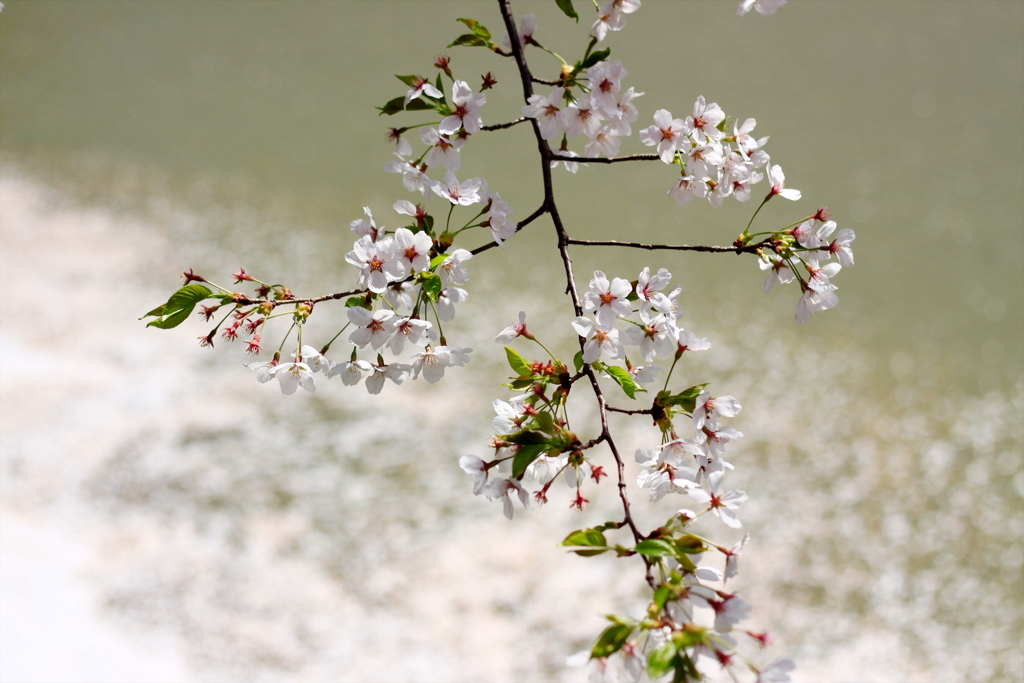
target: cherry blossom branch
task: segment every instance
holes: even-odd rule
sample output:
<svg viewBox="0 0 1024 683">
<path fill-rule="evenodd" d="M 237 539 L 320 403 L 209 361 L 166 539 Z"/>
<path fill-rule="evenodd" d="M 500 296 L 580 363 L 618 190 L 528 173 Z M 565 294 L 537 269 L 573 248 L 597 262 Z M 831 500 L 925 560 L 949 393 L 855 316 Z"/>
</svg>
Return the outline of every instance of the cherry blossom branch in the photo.
<svg viewBox="0 0 1024 683">
<path fill-rule="evenodd" d="M 652 415 L 653 413 L 653 408 L 645 409 L 630 410 L 618 408 L 611 406 L 607 406 L 607 410 L 614 412 L 631 415 L 643 414 Z"/>
<path fill-rule="evenodd" d="M 550 213 L 558 239 L 558 246 L 566 277 L 566 293 L 570 295 L 576 316 L 582 316 L 583 310 L 573 274 L 572 263 L 568 250 L 571 240 L 561 220 L 554 197 L 550 160 L 555 156 L 541 133 L 537 119 L 531 120 L 541 159 L 541 165 L 544 193 L 544 202 L 541 208 Z M 585 364 L 583 370 L 589 380 L 598 403 L 601 425 L 601 433 L 594 442 L 607 442 L 616 463 L 619 496 L 623 507 L 624 523 L 629 526 L 635 541 L 639 544 L 645 537 L 638 529 L 632 517 L 625 479 L 624 462 L 611 435 L 607 413 L 607 404 L 592 366 Z M 516 24 L 507 0 L 499 0 L 500 10 L 508 33 L 513 55 L 519 71 L 523 87 L 524 102 L 528 102 L 533 93 L 532 84 L 534 80 L 525 59 Z M 641 556 L 644 562 L 646 579 L 651 588 L 656 587 L 652 572 L 652 562 L 645 556 Z M 584 340 L 580 337 L 579 342 L 582 351 Z"/>
<path fill-rule="evenodd" d="M 601 163 L 608 164 L 627 161 L 643 161 L 660 160 L 659 154 L 637 154 L 615 157 L 573 157 L 565 156 L 552 152 L 548 157 L 550 160 L 580 163 Z"/>
<path fill-rule="evenodd" d="M 536 77 L 531 76 L 532 81 L 535 83 L 554 86 L 557 86 L 561 84 L 561 81 L 553 80 L 543 79 Z"/>
<path fill-rule="evenodd" d="M 650 250 L 671 250 L 692 251 L 710 253 L 732 253 L 736 254 L 747 253 L 755 253 L 761 248 L 769 247 L 773 244 L 773 240 L 767 239 L 756 243 L 738 246 L 671 245 L 638 243 L 613 240 L 590 240 L 570 239 L 568 243 L 584 246 L 605 246 L 634 248 Z"/>
<path fill-rule="evenodd" d="M 276 300 L 272 299 L 253 299 L 246 297 L 234 297 L 233 302 L 239 305 L 258 305 L 269 304 L 275 308 L 281 305 L 306 304 L 311 305 L 324 301 L 341 299 L 345 297 L 366 294 L 368 290 L 364 289 L 357 289 L 348 291 L 329 294 L 317 297 L 304 299 L 296 298 Z"/>
<path fill-rule="evenodd" d="M 512 121 L 504 123 L 483 126 L 479 129 L 482 131 L 491 131 L 505 129 L 512 127 L 520 123 L 522 123 L 528 120 L 526 117 L 521 117 Z"/>
</svg>

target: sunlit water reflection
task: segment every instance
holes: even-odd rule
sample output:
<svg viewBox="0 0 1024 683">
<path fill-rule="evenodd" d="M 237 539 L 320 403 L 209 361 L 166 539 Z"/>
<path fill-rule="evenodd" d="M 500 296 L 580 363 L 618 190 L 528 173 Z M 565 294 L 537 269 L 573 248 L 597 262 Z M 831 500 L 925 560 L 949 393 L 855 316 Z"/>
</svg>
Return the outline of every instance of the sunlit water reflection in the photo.
<svg viewBox="0 0 1024 683">
<path fill-rule="evenodd" d="M 546 226 L 472 262 L 471 299 L 450 335 L 476 349 L 471 366 L 436 385 L 387 386 L 380 398 L 333 382 L 291 399 L 253 381 L 240 348 L 197 349 L 197 324 L 171 332 L 144 330 L 136 318 L 164 298 L 181 268 L 225 275 L 241 265 L 314 293 L 348 286 L 352 276 L 340 263 L 352 240 L 345 226 L 365 203 L 383 217 L 399 191 L 393 177 L 332 169 L 330 157 L 385 159 L 377 138 L 348 150 L 325 111 L 350 94 L 302 66 L 346 29 L 339 7 L 376 26 L 366 4 L 325 5 L 271 17 L 309 40 L 255 59 L 244 29 L 195 39 L 204 49 L 181 53 L 172 37 L 193 30 L 180 4 L 162 6 L 166 44 L 128 46 L 136 73 L 159 70 L 162 96 L 134 103 L 144 111 L 120 138 L 102 125 L 107 104 L 88 104 L 79 123 L 55 116 L 64 98 L 67 62 L 43 60 L 47 42 L 79 38 L 10 24 L 15 1 L 2 13 L 4 152 L 0 177 L 0 363 L 0 489 L 3 595 L 0 677 L 6 680 L 579 680 L 562 662 L 602 627 L 602 613 L 642 609 L 635 561 L 570 557 L 555 546 L 568 531 L 615 515 L 609 485 L 584 513 L 570 512 L 568 494 L 507 524 L 494 504 L 473 496 L 456 458 L 484 448 L 503 358 L 491 338 L 522 307 L 547 339 L 566 334 L 566 304 L 544 293 L 553 261 Z M 1021 380 L 1020 193 L 1005 177 L 1019 171 L 1020 129 L 1003 142 L 1008 162 L 984 161 L 991 181 L 940 192 L 923 180 L 963 98 L 981 99 L 975 136 L 1021 117 L 1020 93 L 999 88 L 1020 74 L 1020 44 L 998 38 L 1022 13 L 1008 3 L 870 7 L 878 14 L 865 23 L 856 10 L 796 5 L 805 19 L 736 27 L 732 15 L 708 20 L 750 39 L 830 41 L 815 26 L 848 22 L 815 71 L 800 56 L 786 56 L 786 97 L 804 97 L 818 78 L 847 78 L 814 105 L 811 140 L 831 136 L 840 163 L 808 150 L 799 127 L 778 114 L 777 93 L 757 85 L 758 64 L 739 83 L 701 82 L 693 87 L 750 108 L 810 201 L 832 199 L 840 225 L 858 229 L 858 265 L 839 276 L 841 307 L 800 328 L 791 323 L 794 290 L 759 295 L 761 275 L 751 262 L 604 252 L 577 253 L 577 268 L 633 278 L 643 265 L 667 266 L 684 287 L 684 322 L 715 345 L 684 367 L 680 383 L 707 382 L 744 402 L 731 482 L 751 494 L 741 516 L 752 535 L 738 586 L 755 606 L 753 625 L 776 633 L 775 652 L 797 658 L 800 681 L 1015 680 L 1023 679 L 1024 385 Z M 705 228 L 745 221 L 748 209 L 680 213 L 662 194 L 664 169 L 591 169 L 558 181 L 576 235 L 722 242 L 739 230 Z M 284 128 L 252 129 L 196 95 L 202 152 L 190 157 L 154 124 L 173 122 L 185 88 L 238 82 L 217 94 L 247 112 L 260 104 L 284 119 Z M 478 158 L 473 172 L 507 176 L 516 216 L 527 215 L 538 194 L 532 182 L 511 177 L 528 150 L 516 149 L 496 162 Z M 859 70 L 837 68 L 861 40 L 881 64 L 904 60 L 905 74 L 882 72 L 862 84 Z M 890 103 L 908 140 L 892 141 L 890 127 L 866 125 L 865 92 Z M 660 51 L 637 52 L 631 78 L 654 96 Z M 75 64 L 92 72 L 91 87 L 120 99 L 132 90 L 103 80 L 103 53 Z M 615 421 L 626 452 L 658 439 L 648 426 Z M 635 25 L 667 31 L 673 4 L 646 3 Z M 104 4 L 101 21 L 138 27 L 153 16 Z M 298 119 L 319 133 L 332 154 L 292 138 Z M 924 68 L 921 55 L 967 63 L 964 71 Z M 652 524 L 686 502 L 677 498 L 640 514 Z M 826 123 L 832 108 L 847 112 L 848 138 Z M 385 48 L 360 41 L 368 58 L 400 64 Z M 975 83 L 971 60 L 985 60 L 994 83 Z M 259 21 L 215 3 L 221 21 Z M 372 85 L 362 110 L 392 90 Z M 170 80 L 179 57 L 193 77 Z M 347 122 L 354 139 L 379 130 Z M 403 46 L 416 61 L 434 47 Z M 464 17 L 467 4 L 437 9 Z M 990 221 L 973 220 L 982 201 Z"/>
</svg>

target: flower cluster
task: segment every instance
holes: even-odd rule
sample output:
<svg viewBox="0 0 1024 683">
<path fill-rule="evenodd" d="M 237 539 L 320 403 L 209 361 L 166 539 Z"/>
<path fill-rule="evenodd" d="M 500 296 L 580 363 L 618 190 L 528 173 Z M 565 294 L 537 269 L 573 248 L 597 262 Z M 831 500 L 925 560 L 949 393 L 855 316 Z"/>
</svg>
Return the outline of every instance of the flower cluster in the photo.
<svg viewBox="0 0 1024 683">
<path fill-rule="evenodd" d="M 836 222 L 831 220 L 827 209 L 822 208 L 814 215 L 801 222 L 797 226 L 774 235 L 770 249 L 760 250 L 759 268 L 769 271 L 762 288 L 764 293 L 770 291 L 776 282 L 784 284 L 797 280 L 800 284 L 802 294 L 796 305 L 795 318 L 797 322 L 807 322 L 812 313 L 833 308 L 838 304 L 837 288 L 830 280 L 844 267 L 853 267 L 854 261 L 851 244 L 856 236 L 852 229 L 843 229 L 836 232 Z"/>
<path fill-rule="evenodd" d="M 741 124 L 737 121 L 733 123 L 731 134 L 726 129 L 727 117 L 717 103 L 708 103 L 701 95 L 694 104 L 692 114 L 684 119 L 674 118 L 668 110 L 660 109 L 654 115 L 654 125 L 640 131 L 640 139 L 646 146 L 655 146 L 660 159 L 667 164 L 679 164 L 680 177 L 668 192 L 680 206 L 684 206 L 694 197 L 707 199 L 712 206 L 719 207 L 730 194 L 743 203 L 750 199 L 752 186 L 761 181 L 764 175 L 756 170 L 767 165 L 769 158 L 762 148 L 769 138 L 755 138 L 752 134 L 757 122 L 750 117 Z M 791 190 L 786 198 L 798 199 L 800 194 Z"/>
<path fill-rule="evenodd" d="M 555 87 L 547 96 L 533 95 L 528 100 L 528 105 L 521 107 L 524 117 L 536 119 L 543 138 L 549 140 L 563 136 L 562 150 L 565 156 L 579 156 L 568 151 L 565 138 L 586 135 L 585 155 L 589 157 L 612 156 L 618 153 L 621 144 L 620 137 L 632 135 L 631 124 L 638 118 L 638 111 L 632 100 L 643 95 L 632 88 L 622 89 L 622 81 L 627 74 L 620 61 L 602 61 L 589 68 L 573 82 L 580 88 L 588 91 L 575 98 L 571 88 Z M 578 169 L 576 162 L 565 162 L 566 168 L 575 173 Z"/>
</svg>

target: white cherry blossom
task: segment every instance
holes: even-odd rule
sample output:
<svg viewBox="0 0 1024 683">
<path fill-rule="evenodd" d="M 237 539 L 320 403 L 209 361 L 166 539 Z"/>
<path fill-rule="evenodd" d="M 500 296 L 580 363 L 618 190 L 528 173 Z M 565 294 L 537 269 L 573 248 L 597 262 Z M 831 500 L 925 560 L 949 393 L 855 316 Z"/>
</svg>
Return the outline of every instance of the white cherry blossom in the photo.
<svg viewBox="0 0 1024 683">
<path fill-rule="evenodd" d="M 843 267 L 852 267 L 854 264 L 854 259 L 851 244 L 855 239 L 855 232 L 851 229 L 842 229 L 836 235 L 835 239 L 825 245 L 825 252 L 832 256 L 836 256 Z"/>
<path fill-rule="evenodd" d="M 709 140 L 719 140 L 725 135 L 716 128 L 724 120 L 725 115 L 717 103 L 707 104 L 703 96 L 699 96 L 694 105 L 692 115 L 685 120 L 683 127 L 684 132 L 699 144 L 704 145 Z"/>
<path fill-rule="evenodd" d="M 591 138 L 601 126 L 601 122 L 605 117 L 593 105 L 589 93 L 580 96 L 577 100 L 562 110 L 560 114 L 563 119 L 563 126 L 567 136 L 572 137 L 584 134 Z"/>
<path fill-rule="evenodd" d="M 585 363 L 592 363 L 604 357 L 613 362 L 620 362 L 624 357 L 624 350 L 619 338 L 619 331 L 615 329 L 605 330 L 586 317 L 578 316 L 572 322 L 572 326 L 579 336 L 586 340 L 582 350 L 582 358 Z"/>
<path fill-rule="evenodd" d="M 613 117 L 609 125 L 613 127 L 619 135 L 628 136 L 632 134 L 631 128 L 630 124 L 636 121 L 638 117 L 638 111 L 636 106 L 632 104 L 632 100 L 645 94 L 636 92 L 634 88 L 631 87 L 624 92 L 620 96 L 617 103 L 617 115 Z"/>
<path fill-rule="evenodd" d="M 641 142 L 648 146 L 656 146 L 658 155 L 664 163 L 669 164 L 673 162 L 675 155 L 685 140 L 684 133 L 684 121 L 680 119 L 674 119 L 669 111 L 662 109 L 655 111 L 654 118 L 655 125 L 651 126 L 640 131 L 639 137 Z"/>
<path fill-rule="evenodd" d="M 244 365 L 246 367 L 255 371 L 258 382 L 262 384 L 266 383 L 273 378 L 273 371 L 278 363 L 272 360 L 273 361 L 261 362 L 256 362 Z"/>
<path fill-rule="evenodd" d="M 706 391 L 702 391 L 698 396 L 695 402 L 695 408 L 692 414 L 693 423 L 696 429 L 702 429 L 706 421 L 713 423 L 718 416 L 735 417 L 741 409 L 739 402 L 732 396 L 713 397 Z"/>
<path fill-rule="evenodd" d="M 679 328 L 677 336 L 677 350 L 682 351 L 700 351 L 709 349 L 711 345 L 709 341 L 705 338 L 699 338 L 693 333 L 685 329 Z"/>
<path fill-rule="evenodd" d="M 397 385 L 402 384 L 407 376 L 411 371 L 411 366 L 405 364 L 395 363 L 384 365 L 377 365 L 371 366 L 372 373 L 366 378 L 365 385 L 370 394 L 379 394 L 384 386 L 385 379 L 389 379 Z"/>
<path fill-rule="evenodd" d="M 326 377 L 331 378 L 336 376 L 340 377 L 343 383 L 348 386 L 352 386 L 357 384 L 362 380 L 364 373 L 371 371 L 372 367 L 367 361 L 361 360 L 355 360 L 336 363 L 328 372 Z"/>
<path fill-rule="evenodd" d="M 519 337 L 529 334 L 525 322 L 526 315 L 525 311 L 520 311 L 517 320 L 507 327 L 502 330 L 494 339 L 495 343 L 506 344 Z"/>
<path fill-rule="evenodd" d="M 469 281 L 469 273 L 462 264 L 474 257 L 472 253 L 464 249 L 456 249 L 439 265 L 436 272 L 440 275 L 444 286 L 446 288 L 452 285 L 462 285 Z"/>
<path fill-rule="evenodd" d="M 479 193 L 482 182 L 480 178 L 472 178 L 459 183 L 453 172 L 447 171 L 443 181 L 435 181 L 432 185 L 432 190 L 437 194 L 447 199 L 454 205 L 468 206 L 481 201 Z"/>
<path fill-rule="evenodd" d="M 608 31 L 618 31 L 625 27 L 625 20 L 623 15 L 635 12 L 641 5 L 640 0 L 606 0 L 598 9 L 598 18 L 591 28 L 590 35 L 594 37 L 600 42 L 606 37 Z"/>
<path fill-rule="evenodd" d="M 613 125 L 609 124 L 601 127 L 591 136 L 584 150 L 587 157 L 597 157 L 602 156 L 611 157 L 617 155 L 619 151 L 621 142 L 618 131 Z"/>
<path fill-rule="evenodd" d="M 394 333 L 387 345 L 394 355 L 400 355 L 406 342 L 414 346 L 422 346 L 426 344 L 425 334 L 428 329 L 432 327 L 432 323 L 422 319 L 405 317 L 397 320 L 394 327 Z"/>
<path fill-rule="evenodd" d="M 359 238 L 355 243 L 352 250 L 346 254 L 345 258 L 347 262 L 360 268 L 359 286 L 367 287 L 371 291 L 379 294 L 384 292 L 389 282 L 403 279 L 406 274 L 405 266 L 395 255 L 393 239 L 389 236 L 380 238 L 376 243 L 367 235 Z"/>
<path fill-rule="evenodd" d="M 808 321 L 812 313 L 830 309 L 835 307 L 838 303 L 838 298 L 834 291 L 817 291 L 809 287 L 806 287 L 796 306 L 795 316 L 796 322 L 803 323 Z"/>
<path fill-rule="evenodd" d="M 439 99 L 443 97 L 443 93 L 440 91 L 426 79 L 420 76 L 415 76 L 410 90 L 405 94 L 403 106 L 407 107 L 412 100 L 418 98 L 424 94 L 434 99 Z"/>
<path fill-rule="evenodd" d="M 335 364 L 314 348 L 308 345 L 304 345 L 301 349 L 301 356 L 298 360 L 304 363 L 314 372 L 322 372 L 326 374 Z"/>
<path fill-rule="evenodd" d="M 495 433 L 501 435 L 510 434 L 519 431 L 521 427 L 522 417 L 525 411 L 526 405 L 520 401 L 505 402 L 499 399 L 495 399 L 492 404 L 497 416 L 492 421 L 492 427 Z"/>
<path fill-rule="evenodd" d="M 447 171 L 454 172 L 459 170 L 461 163 L 459 150 L 455 143 L 446 136 L 442 135 L 435 128 L 427 128 L 420 132 L 420 140 L 431 147 L 424 158 L 424 163 L 431 167 L 442 165 Z"/>
<path fill-rule="evenodd" d="M 673 197 L 673 198 L 679 206 L 684 206 L 688 204 L 693 197 L 702 198 L 708 194 L 708 188 L 707 184 L 704 180 L 692 175 L 683 175 L 670 189 L 667 194 Z"/>
<path fill-rule="evenodd" d="M 590 87 L 590 95 L 593 105 L 600 110 L 608 117 L 615 117 L 619 116 L 618 105 L 618 97 L 622 80 L 628 73 L 623 67 L 619 59 L 612 62 L 603 61 L 587 69 L 587 77 Z"/>
<path fill-rule="evenodd" d="M 398 319 L 393 311 L 386 309 L 379 309 L 373 312 L 361 307 L 352 307 L 347 309 L 347 315 L 350 321 L 358 327 L 350 335 L 348 340 L 362 349 L 369 343 L 374 350 L 380 350 L 390 339 L 395 330 L 396 324 Z"/>
<path fill-rule="evenodd" d="M 627 298 L 632 291 L 632 287 L 629 282 L 621 278 L 615 278 L 609 283 L 608 279 L 602 271 L 595 271 L 590 284 L 590 291 L 584 294 L 582 302 L 584 311 L 595 314 L 598 325 L 607 330 L 613 327 L 617 318 L 627 316 L 632 312 L 632 307 Z"/>
<path fill-rule="evenodd" d="M 454 81 L 452 88 L 452 105 L 454 112 L 443 120 L 438 126 L 438 131 L 442 134 L 449 135 L 455 133 L 462 127 L 469 135 L 478 132 L 483 124 L 478 110 L 486 103 L 486 96 L 481 93 L 474 93 L 468 84 L 463 81 Z"/>
<path fill-rule="evenodd" d="M 731 595 L 721 601 L 712 601 L 711 605 L 715 612 L 715 623 L 714 627 L 716 631 L 723 632 L 729 631 L 735 624 L 748 618 L 752 607 L 737 595 Z"/>
<path fill-rule="evenodd" d="M 503 513 L 507 519 L 512 520 L 514 513 L 514 508 L 509 494 L 514 491 L 516 492 L 524 509 L 529 510 L 530 508 L 529 495 L 521 485 L 515 479 L 506 479 L 502 478 L 487 482 L 483 488 L 483 492 L 490 500 L 502 500 L 503 506 Z"/>
<path fill-rule="evenodd" d="M 741 126 L 737 120 L 734 124 L 734 136 L 741 155 L 749 156 L 751 152 L 763 146 L 768 141 L 769 137 L 767 136 L 757 139 L 750 134 L 756 126 L 756 120 L 752 118 L 747 118 Z"/>
<path fill-rule="evenodd" d="M 643 366 L 631 366 L 627 368 L 629 372 L 633 377 L 634 381 L 639 384 L 650 384 L 657 381 L 657 375 L 662 369 L 654 365 L 645 365 Z"/>
<path fill-rule="evenodd" d="M 580 164 L 580 163 L 563 159 L 564 160 L 552 160 L 550 163 L 550 168 L 555 169 L 561 162 L 567 171 L 573 174 L 577 174 Z M 563 157 L 569 157 L 578 158 L 579 154 L 578 153 L 562 149 L 558 151 L 558 154 Z M 586 166 L 586 163 L 581 165 Z"/>
<path fill-rule="evenodd" d="M 413 378 L 417 379 L 421 374 L 428 383 L 435 383 L 443 377 L 445 370 L 450 364 L 450 357 L 448 349 L 443 346 L 435 348 L 428 346 L 423 351 L 412 356 L 413 361 L 411 365 Z"/>
<path fill-rule="evenodd" d="M 769 15 L 774 13 L 777 9 L 785 4 L 787 0 L 741 0 L 736 13 L 741 16 L 746 14 L 752 9 L 763 15 Z"/>
<path fill-rule="evenodd" d="M 305 363 L 297 362 L 279 364 L 270 371 L 273 377 L 279 380 L 282 395 L 293 395 L 299 386 L 311 393 L 315 393 L 315 387 L 312 370 Z"/>
<path fill-rule="evenodd" d="M 402 159 L 395 161 L 390 161 L 384 165 L 385 172 L 401 173 L 404 187 L 410 191 L 417 191 L 424 195 L 429 201 L 430 197 L 429 191 L 434 182 L 426 175 L 423 169 L 417 166 L 415 162 Z"/>
<path fill-rule="evenodd" d="M 378 236 L 383 231 L 378 229 L 373 219 L 371 211 L 369 207 L 363 207 L 364 217 L 353 221 L 350 224 L 351 229 L 360 237 L 369 236 L 372 241 L 376 241 Z"/>
<path fill-rule="evenodd" d="M 474 476 L 474 482 L 473 491 L 474 495 L 479 495 L 483 490 L 488 478 L 488 470 L 484 461 L 475 455 L 468 455 L 460 457 L 459 465 L 465 472 Z"/>
<path fill-rule="evenodd" d="M 768 178 L 771 185 L 771 189 L 769 193 L 769 198 L 778 195 L 786 199 L 794 201 L 800 199 L 802 195 L 800 191 L 795 189 L 787 189 L 785 186 L 785 176 L 780 165 L 769 166 L 768 173 Z"/>
<path fill-rule="evenodd" d="M 706 478 L 708 486 L 708 490 L 701 488 L 695 488 L 687 490 L 687 494 L 696 504 L 709 504 L 711 512 L 728 526 L 734 528 L 741 528 L 741 523 L 735 513 L 748 497 L 745 492 L 737 490 L 722 492 L 722 482 L 725 470 L 709 473 Z"/>
<path fill-rule="evenodd" d="M 468 298 L 468 292 L 458 287 L 447 287 L 438 294 L 438 300 L 435 304 L 438 317 L 441 322 L 449 322 L 455 318 L 455 304 L 465 302 Z"/>
<path fill-rule="evenodd" d="M 430 252 L 434 243 L 426 232 L 420 232 L 414 233 L 406 227 L 396 229 L 394 236 L 394 254 L 402 265 L 404 271 L 425 271 L 429 269 L 430 261 Z"/>
<path fill-rule="evenodd" d="M 788 674 L 796 668 L 795 663 L 789 659 L 785 659 L 774 662 L 764 669 L 758 672 L 755 683 L 789 683 L 791 679 Z"/>
<path fill-rule="evenodd" d="M 543 139 L 551 139 L 565 132 L 564 122 L 560 112 L 564 103 L 564 97 L 565 89 L 561 87 L 555 87 L 548 96 L 534 95 L 530 96 L 527 105 L 521 106 L 521 111 L 524 117 L 536 119 Z"/>
<path fill-rule="evenodd" d="M 795 279 L 795 275 L 786 260 L 780 255 L 773 253 L 765 253 L 759 261 L 759 267 L 763 270 L 770 270 L 769 274 L 763 284 L 762 291 L 767 294 L 772 288 L 776 282 L 785 284 L 791 282 Z"/>
</svg>

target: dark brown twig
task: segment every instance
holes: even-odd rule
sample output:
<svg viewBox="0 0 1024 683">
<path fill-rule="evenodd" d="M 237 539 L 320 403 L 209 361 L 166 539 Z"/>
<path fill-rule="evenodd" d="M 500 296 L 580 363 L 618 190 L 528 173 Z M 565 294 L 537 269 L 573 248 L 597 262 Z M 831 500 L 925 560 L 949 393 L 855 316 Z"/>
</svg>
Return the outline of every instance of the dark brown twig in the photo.
<svg viewBox="0 0 1024 683">
<path fill-rule="evenodd" d="M 622 409 L 611 406 L 607 406 L 607 409 L 614 412 L 631 415 L 644 414 L 650 415 L 653 414 L 653 408 L 633 410 Z"/>
<path fill-rule="evenodd" d="M 571 241 L 561 220 L 554 197 L 550 160 L 556 158 L 547 142 L 542 136 L 536 118 L 531 120 L 540 155 L 544 194 L 544 202 L 542 206 L 551 216 L 558 239 L 558 246 L 566 277 L 566 293 L 570 295 L 576 316 L 581 316 L 583 312 L 573 273 L 568 247 Z M 583 371 L 589 380 L 599 406 L 601 433 L 593 442 L 607 442 L 616 464 L 619 495 L 623 508 L 625 525 L 629 527 L 637 544 L 644 538 L 632 518 L 625 477 L 624 462 L 610 433 L 607 404 L 592 366 L 584 365 Z M 513 53 L 521 78 L 525 103 L 533 94 L 532 84 L 535 80 L 530 73 L 518 36 L 516 24 L 509 6 L 509 0 L 498 0 L 501 12 L 509 37 Z M 645 565 L 646 579 L 651 588 L 655 587 L 651 562 L 646 556 L 642 556 Z M 579 342 L 581 351 L 585 340 L 580 338 Z"/>
<path fill-rule="evenodd" d="M 482 131 L 491 131 L 505 129 L 512 127 L 520 123 L 522 123 L 528 120 L 526 117 L 521 117 L 517 119 L 509 122 L 484 126 L 479 129 Z"/>
<path fill-rule="evenodd" d="M 549 157 L 550 160 L 565 161 L 580 163 L 601 163 L 608 164 L 629 161 L 647 161 L 658 160 L 661 158 L 656 154 L 638 154 L 615 157 L 573 157 L 565 156 L 552 152 Z"/>
<path fill-rule="evenodd" d="M 770 246 L 772 242 L 770 239 L 742 246 L 714 246 L 692 245 L 671 245 L 638 243 L 613 240 L 588 240 L 570 239 L 568 243 L 583 246 L 604 246 L 634 248 L 650 250 L 669 250 L 692 251 L 710 253 L 754 253 L 759 249 Z"/>
</svg>

